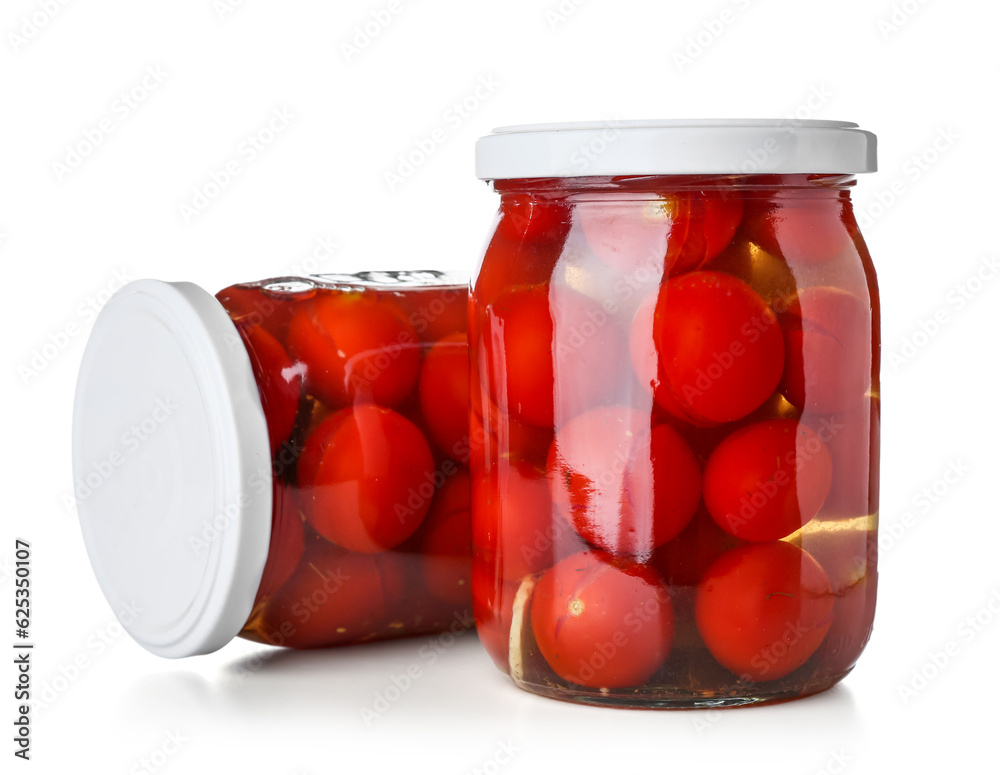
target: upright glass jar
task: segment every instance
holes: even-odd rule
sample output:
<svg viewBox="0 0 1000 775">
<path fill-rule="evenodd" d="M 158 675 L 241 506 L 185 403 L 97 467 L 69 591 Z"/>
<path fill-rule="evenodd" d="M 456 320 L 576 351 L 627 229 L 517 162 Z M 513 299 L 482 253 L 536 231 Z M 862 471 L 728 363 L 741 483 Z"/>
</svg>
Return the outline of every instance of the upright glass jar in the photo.
<svg viewBox="0 0 1000 775">
<path fill-rule="evenodd" d="M 208 653 L 238 635 L 272 645 L 312 648 L 471 627 L 471 545 L 468 410 L 467 283 L 435 272 L 371 272 L 363 274 L 281 279 L 230 286 L 214 297 L 194 285 L 143 280 L 124 287 L 101 312 L 83 358 L 77 391 L 74 424 L 74 457 L 78 510 L 88 551 L 101 588 L 131 635 L 149 651 L 169 657 Z"/>
<path fill-rule="evenodd" d="M 826 122 L 711 121 L 549 125 L 498 130 L 477 145 L 477 173 L 502 196 L 498 218 L 474 283 L 470 322 L 473 429 L 487 440 L 473 456 L 473 596 L 478 632 L 497 665 L 525 690 L 560 699 L 617 706 L 684 707 L 740 705 L 800 697 L 830 688 L 850 671 L 870 636 L 875 604 L 879 421 L 879 313 L 875 273 L 851 207 L 852 174 L 875 170 L 875 137 L 850 123 Z"/>
</svg>

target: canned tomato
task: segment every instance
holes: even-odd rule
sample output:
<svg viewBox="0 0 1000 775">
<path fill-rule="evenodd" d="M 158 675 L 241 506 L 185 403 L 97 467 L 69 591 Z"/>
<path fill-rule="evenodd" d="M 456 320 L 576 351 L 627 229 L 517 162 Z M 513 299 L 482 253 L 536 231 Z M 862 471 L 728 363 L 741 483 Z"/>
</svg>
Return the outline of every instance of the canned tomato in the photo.
<svg viewBox="0 0 1000 775">
<path fill-rule="evenodd" d="M 870 636 L 875 604 L 879 421 L 879 312 L 875 272 L 852 210 L 854 174 L 875 170 L 875 137 L 852 124 L 835 122 L 705 121 L 546 125 L 504 128 L 478 141 L 476 172 L 500 194 L 500 210 L 474 284 L 470 323 L 472 422 L 486 441 L 472 456 L 474 607 L 480 636 L 498 666 L 529 692 L 587 703 L 648 707 L 724 706 L 788 699 L 825 690 L 848 674 Z"/>
<path fill-rule="evenodd" d="M 470 598 L 471 543 L 468 411 L 467 282 L 436 272 L 370 272 L 362 274 L 279 279 L 231 286 L 214 297 L 193 284 L 142 280 L 126 286 L 101 311 L 84 355 L 76 394 L 73 446 L 78 508 L 85 541 L 99 584 L 114 609 L 139 611 L 122 623 L 135 640 L 152 652 L 173 658 L 213 651 L 236 636 L 296 648 L 313 648 L 471 627 Z"/>
</svg>

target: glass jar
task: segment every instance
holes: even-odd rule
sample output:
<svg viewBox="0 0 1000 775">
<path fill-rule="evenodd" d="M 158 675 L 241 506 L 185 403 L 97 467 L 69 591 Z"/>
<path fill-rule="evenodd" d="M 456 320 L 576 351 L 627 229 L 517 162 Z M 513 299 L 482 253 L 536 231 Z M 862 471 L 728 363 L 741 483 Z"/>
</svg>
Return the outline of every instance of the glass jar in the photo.
<svg viewBox="0 0 1000 775">
<path fill-rule="evenodd" d="M 195 285 L 144 280 L 127 285 L 101 310 L 83 358 L 74 415 L 74 464 L 79 514 L 88 551 L 101 588 L 114 609 L 138 611 L 122 625 L 147 650 L 170 657 L 209 653 L 238 635 L 260 642 L 296 648 L 321 647 L 471 627 L 471 546 L 468 409 L 467 283 L 436 272 L 371 272 L 362 274 L 287 278 L 230 286 L 213 297 Z"/>
<path fill-rule="evenodd" d="M 470 323 L 472 424 L 486 440 L 473 456 L 473 604 L 480 637 L 497 665 L 523 690 L 584 703 L 645 707 L 736 706 L 800 697 L 830 688 L 850 671 L 870 636 L 875 604 L 879 421 L 879 312 L 874 268 L 851 209 L 852 174 L 875 170 L 875 136 L 840 122 L 721 121 L 551 125 L 505 129 L 479 140 L 476 171 L 501 195 L 499 214 L 474 283 Z"/>
</svg>

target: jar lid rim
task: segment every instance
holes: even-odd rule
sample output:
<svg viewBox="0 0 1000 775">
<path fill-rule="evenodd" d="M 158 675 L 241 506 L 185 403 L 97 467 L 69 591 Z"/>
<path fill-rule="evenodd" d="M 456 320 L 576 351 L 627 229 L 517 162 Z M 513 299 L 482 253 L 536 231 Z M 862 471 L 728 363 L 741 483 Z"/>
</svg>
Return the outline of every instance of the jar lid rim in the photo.
<svg viewBox="0 0 1000 775">
<path fill-rule="evenodd" d="M 522 178 L 585 177 L 609 175 L 762 174 L 847 174 L 873 172 L 877 169 L 875 135 L 850 121 L 779 119 L 702 119 L 618 120 L 531 124 L 504 126 L 479 139 L 476 146 L 476 175 L 483 180 Z"/>
<path fill-rule="evenodd" d="M 858 128 L 858 123 L 845 121 L 810 119 L 806 120 L 769 118 L 705 118 L 701 119 L 640 119 L 593 121 L 557 122 L 511 125 L 494 128 L 491 134 L 504 134 L 518 132 L 549 131 L 561 131 L 585 129 L 604 128 L 615 126 L 626 129 L 635 128 L 700 128 L 785 127 Z"/>
<path fill-rule="evenodd" d="M 271 459 L 266 420 L 249 356 L 236 327 L 218 300 L 195 284 L 139 280 L 126 285 L 108 301 L 96 319 L 82 359 L 74 403 L 72 449 L 76 506 L 86 548 L 100 587 L 125 630 L 144 648 L 163 657 L 180 657 L 214 652 L 237 635 L 249 618 L 269 548 L 272 505 Z"/>
</svg>

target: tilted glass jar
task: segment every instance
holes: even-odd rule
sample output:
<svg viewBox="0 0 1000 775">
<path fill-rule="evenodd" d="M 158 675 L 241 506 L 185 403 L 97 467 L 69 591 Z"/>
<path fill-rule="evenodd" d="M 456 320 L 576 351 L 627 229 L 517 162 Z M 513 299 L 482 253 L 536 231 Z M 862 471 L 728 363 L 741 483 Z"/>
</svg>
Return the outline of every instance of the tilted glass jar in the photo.
<svg viewBox="0 0 1000 775">
<path fill-rule="evenodd" d="M 214 297 L 194 285 L 143 280 L 128 285 L 109 302 L 97 320 L 80 369 L 74 420 L 74 464 L 79 514 L 88 551 L 100 585 L 114 610 L 136 610 L 123 624 L 141 646 L 171 658 L 213 651 L 235 636 L 295 648 L 313 648 L 471 627 L 468 406 L 467 283 L 436 272 L 372 272 L 282 279 L 230 286 Z"/>
<path fill-rule="evenodd" d="M 733 121 L 551 125 L 500 130 L 479 142 L 478 172 L 501 196 L 500 211 L 474 283 L 470 329 L 473 431 L 487 440 L 473 455 L 473 599 L 479 635 L 498 666 L 526 691 L 577 702 L 644 707 L 736 706 L 808 695 L 828 688 L 849 673 L 870 635 L 875 606 L 879 422 L 879 311 L 874 268 L 851 209 L 852 173 L 874 170 L 874 137 L 846 123 Z"/>
</svg>

